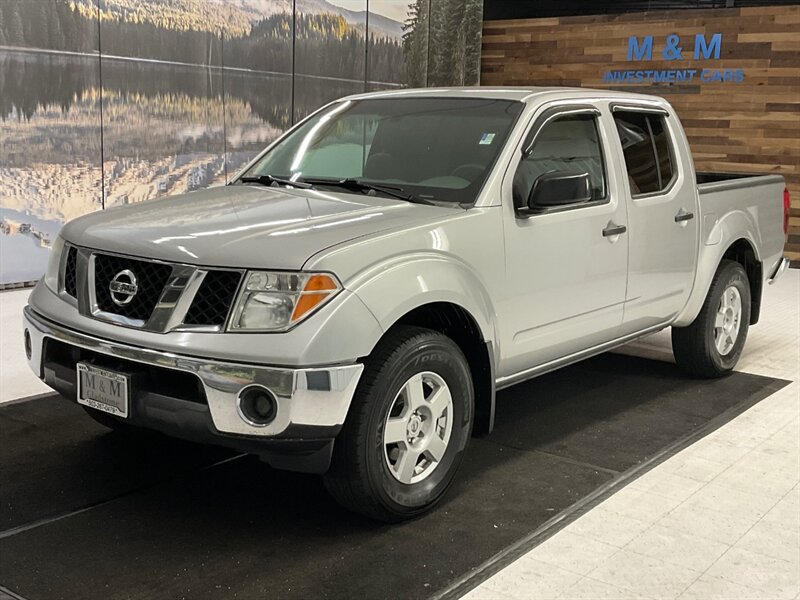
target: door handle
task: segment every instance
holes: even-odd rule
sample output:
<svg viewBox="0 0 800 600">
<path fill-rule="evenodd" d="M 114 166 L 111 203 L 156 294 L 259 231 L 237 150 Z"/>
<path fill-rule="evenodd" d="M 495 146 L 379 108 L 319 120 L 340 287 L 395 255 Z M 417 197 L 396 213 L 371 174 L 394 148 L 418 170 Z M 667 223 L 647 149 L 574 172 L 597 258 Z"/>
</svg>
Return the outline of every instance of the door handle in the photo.
<svg viewBox="0 0 800 600">
<path fill-rule="evenodd" d="M 694 214 L 691 212 L 685 212 L 682 208 L 674 218 L 675 223 L 679 223 L 691 220 L 694 218 Z"/>
<path fill-rule="evenodd" d="M 626 232 L 627 230 L 626 226 L 622 225 L 616 225 L 610 222 L 608 225 L 602 232 L 603 237 L 610 237 L 620 235 Z"/>
</svg>

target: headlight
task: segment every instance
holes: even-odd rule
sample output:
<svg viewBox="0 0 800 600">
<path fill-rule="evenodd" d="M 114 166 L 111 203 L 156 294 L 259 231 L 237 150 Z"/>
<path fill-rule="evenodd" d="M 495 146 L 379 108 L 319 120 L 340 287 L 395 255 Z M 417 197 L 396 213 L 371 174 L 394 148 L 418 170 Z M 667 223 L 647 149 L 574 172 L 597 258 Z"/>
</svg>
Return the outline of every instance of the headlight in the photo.
<svg viewBox="0 0 800 600">
<path fill-rule="evenodd" d="M 62 237 L 58 236 L 52 245 L 47 267 L 44 278 L 45 285 L 53 292 L 58 293 L 59 269 L 61 262 L 61 255 L 63 251 L 65 243 Z"/>
<path fill-rule="evenodd" d="M 276 331 L 287 329 L 314 312 L 334 296 L 342 287 L 333 275 L 322 273 L 291 273 L 252 271 L 246 274 L 246 282 L 237 300 L 230 329 L 241 331 L 247 330 Z"/>
</svg>

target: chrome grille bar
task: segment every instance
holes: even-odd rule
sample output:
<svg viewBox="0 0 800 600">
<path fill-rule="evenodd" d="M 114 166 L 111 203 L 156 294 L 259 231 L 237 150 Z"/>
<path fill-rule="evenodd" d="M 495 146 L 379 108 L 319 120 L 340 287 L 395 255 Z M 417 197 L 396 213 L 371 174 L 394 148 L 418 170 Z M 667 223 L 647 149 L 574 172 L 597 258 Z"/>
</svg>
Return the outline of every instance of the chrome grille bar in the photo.
<svg viewBox="0 0 800 600">
<path fill-rule="evenodd" d="M 186 316 L 195 301 L 206 277 L 210 273 L 217 273 L 221 271 L 237 273 L 241 277 L 245 270 L 233 269 L 208 269 L 196 266 L 128 256 L 66 244 L 59 267 L 59 294 L 64 300 L 76 305 L 80 313 L 89 317 L 127 327 L 162 333 L 177 330 L 205 331 L 212 332 L 221 331 L 225 324 L 184 324 Z M 106 256 L 133 263 L 131 268 L 135 269 L 135 263 L 156 263 L 170 267 L 171 271 L 158 295 L 158 299 L 147 319 L 134 318 L 103 309 L 98 301 L 97 277 L 96 262 L 98 256 Z M 65 291 L 64 284 L 66 264 L 66 257 L 71 249 L 75 249 L 77 253 L 75 269 L 77 298 L 73 297 Z"/>
</svg>

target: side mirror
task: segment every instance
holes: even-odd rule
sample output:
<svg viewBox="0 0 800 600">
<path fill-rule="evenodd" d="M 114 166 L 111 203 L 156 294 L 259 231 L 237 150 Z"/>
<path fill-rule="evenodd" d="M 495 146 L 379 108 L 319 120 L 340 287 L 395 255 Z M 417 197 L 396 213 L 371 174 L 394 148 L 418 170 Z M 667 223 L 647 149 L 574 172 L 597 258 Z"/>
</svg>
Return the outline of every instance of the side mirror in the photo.
<svg viewBox="0 0 800 600">
<path fill-rule="evenodd" d="M 561 171 L 552 171 L 539 176 L 534 182 L 528 195 L 527 204 L 520 212 L 525 215 L 540 213 L 551 208 L 588 202 L 592 199 L 592 194 L 590 178 L 588 173 L 576 173 Z"/>
</svg>

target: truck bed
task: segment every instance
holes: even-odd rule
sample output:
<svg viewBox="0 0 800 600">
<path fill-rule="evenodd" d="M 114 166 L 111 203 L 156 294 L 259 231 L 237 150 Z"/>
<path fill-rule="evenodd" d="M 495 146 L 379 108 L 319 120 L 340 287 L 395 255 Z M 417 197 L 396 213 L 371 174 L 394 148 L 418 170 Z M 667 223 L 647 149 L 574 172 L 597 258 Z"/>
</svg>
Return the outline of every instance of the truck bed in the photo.
<svg viewBox="0 0 800 600">
<path fill-rule="evenodd" d="M 703 218 L 702 228 L 704 244 L 712 243 L 719 231 L 716 225 L 721 222 L 730 221 L 742 221 L 734 229 L 743 227 L 745 222 L 749 224 L 743 230 L 757 232 L 752 240 L 767 275 L 781 257 L 785 238 L 783 228 L 783 196 L 785 181 L 782 175 L 762 174 L 743 174 L 698 172 L 696 176 L 701 214 Z"/>
<path fill-rule="evenodd" d="M 773 182 L 784 182 L 783 177 L 779 175 L 775 175 L 755 173 L 735 173 L 701 172 L 696 172 L 696 182 L 701 194 L 710 191 L 717 191 L 723 189 L 731 189 L 752 187 Z"/>
</svg>

